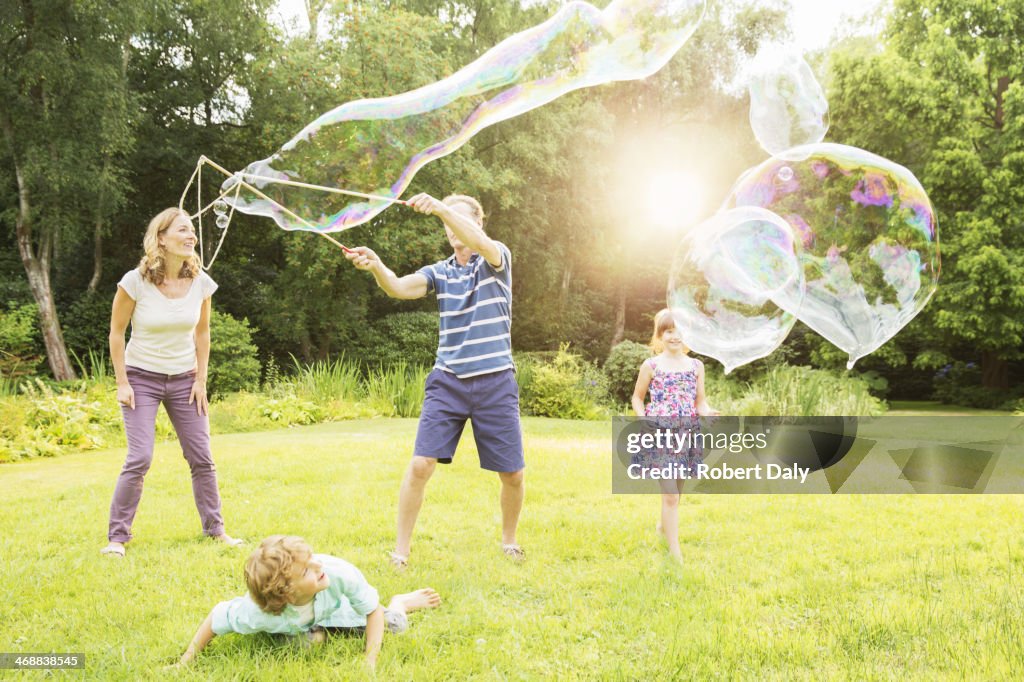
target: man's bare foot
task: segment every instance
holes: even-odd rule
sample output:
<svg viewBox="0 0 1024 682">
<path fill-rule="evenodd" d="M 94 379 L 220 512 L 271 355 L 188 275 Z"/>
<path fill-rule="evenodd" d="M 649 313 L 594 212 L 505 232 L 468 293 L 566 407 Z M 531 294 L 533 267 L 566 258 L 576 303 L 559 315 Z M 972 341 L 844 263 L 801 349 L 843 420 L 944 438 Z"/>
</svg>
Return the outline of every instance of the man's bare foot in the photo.
<svg viewBox="0 0 1024 682">
<path fill-rule="evenodd" d="M 221 542 L 230 546 L 240 546 L 245 544 L 245 540 L 238 538 L 234 538 L 226 534 L 220 534 L 222 535 L 215 536 L 214 540 Z"/>
<path fill-rule="evenodd" d="M 407 613 L 426 608 L 437 608 L 441 603 L 441 599 L 437 592 L 430 588 L 423 588 L 412 592 L 394 596 L 388 605 L 389 610 L 399 611 Z"/>
</svg>

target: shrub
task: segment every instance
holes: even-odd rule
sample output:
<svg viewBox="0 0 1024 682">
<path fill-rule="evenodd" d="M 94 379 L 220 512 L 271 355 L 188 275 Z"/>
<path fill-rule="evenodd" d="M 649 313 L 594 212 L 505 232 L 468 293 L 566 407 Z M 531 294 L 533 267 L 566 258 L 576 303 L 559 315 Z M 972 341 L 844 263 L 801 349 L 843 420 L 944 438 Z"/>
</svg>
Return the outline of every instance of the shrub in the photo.
<svg viewBox="0 0 1024 682">
<path fill-rule="evenodd" d="M 38 323 L 37 306 L 33 304 L 18 304 L 10 303 L 5 308 L 0 308 L 0 377 L 15 377 L 33 373 L 42 359 L 42 344 Z"/>
<path fill-rule="evenodd" d="M 296 374 L 293 381 L 296 392 L 304 398 L 317 402 L 324 403 L 334 400 L 355 401 L 362 395 L 362 386 L 360 368 L 357 363 L 348 361 L 343 355 L 333 360 L 325 360 L 303 365 L 292 355 L 292 359 L 296 369 Z"/>
<path fill-rule="evenodd" d="M 260 367 L 257 348 L 252 342 L 252 330 L 247 319 L 237 320 L 228 314 L 213 311 L 211 319 L 211 345 L 208 382 L 209 393 L 214 396 L 247 389 L 258 385 L 260 377 Z"/>
<path fill-rule="evenodd" d="M 368 400 L 372 409 L 378 414 L 388 417 L 419 417 L 424 398 L 425 380 L 431 370 L 430 366 L 410 365 L 402 360 L 393 364 L 376 369 L 370 373 L 367 382 Z"/>
<path fill-rule="evenodd" d="M 438 345 L 439 318 L 437 312 L 402 312 L 387 315 L 372 325 L 362 353 L 367 363 L 374 367 L 383 367 L 404 361 L 408 365 L 433 365 Z"/>
<path fill-rule="evenodd" d="M 941 367 L 934 377 L 933 383 L 935 399 L 947 404 L 989 409 L 1012 406 L 1015 396 L 1012 391 L 986 388 L 982 384 L 982 375 L 980 367 L 974 362 L 962 362 L 958 361 Z"/>
<path fill-rule="evenodd" d="M 640 367 L 644 361 L 652 355 L 650 347 L 633 341 L 626 340 L 616 345 L 611 351 L 604 365 L 604 372 L 608 379 L 610 395 L 618 402 L 628 402 L 633 392 Z"/>
<path fill-rule="evenodd" d="M 872 416 L 884 413 L 886 403 L 871 395 L 868 384 L 855 376 L 837 376 L 827 371 L 805 367 L 777 366 L 770 369 L 746 386 L 740 398 L 733 394 L 726 396 L 709 395 L 709 403 L 724 414 L 737 415 L 796 416 Z"/>
<path fill-rule="evenodd" d="M 78 298 L 65 310 L 61 314 L 61 323 L 66 345 L 71 352 L 84 357 L 91 351 L 105 351 L 108 347 L 113 294 L 106 295 L 94 292 L 84 294 Z"/>
<path fill-rule="evenodd" d="M 604 404 L 607 400 L 607 380 L 602 372 L 568 350 L 568 346 L 564 344 L 551 363 L 534 362 L 526 372 L 528 376 L 527 390 L 520 392 L 521 404 L 525 412 L 533 415 L 569 419 L 598 419 L 608 415 L 608 411 Z"/>
</svg>

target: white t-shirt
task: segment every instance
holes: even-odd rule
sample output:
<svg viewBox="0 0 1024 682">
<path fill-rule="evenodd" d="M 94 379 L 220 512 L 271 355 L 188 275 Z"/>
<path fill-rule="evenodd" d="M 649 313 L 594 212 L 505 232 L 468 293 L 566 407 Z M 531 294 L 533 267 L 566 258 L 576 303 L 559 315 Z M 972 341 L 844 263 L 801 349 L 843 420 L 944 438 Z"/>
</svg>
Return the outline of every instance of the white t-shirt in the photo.
<svg viewBox="0 0 1024 682">
<path fill-rule="evenodd" d="M 197 360 L 194 331 L 200 317 L 203 302 L 215 292 L 218 286 L 204 271 L 193 280 L 187 295 L 179 299 L 169 299 L 152 283 L 144 279 L 138 269 L 133 269 L 126 274 L 118 284 L 136 303 L 131 320 L 131 333 L 125 355 L 126 365 L 153 372 L 171 375 L 181 374 L 195 369 Z"/>
</svg>

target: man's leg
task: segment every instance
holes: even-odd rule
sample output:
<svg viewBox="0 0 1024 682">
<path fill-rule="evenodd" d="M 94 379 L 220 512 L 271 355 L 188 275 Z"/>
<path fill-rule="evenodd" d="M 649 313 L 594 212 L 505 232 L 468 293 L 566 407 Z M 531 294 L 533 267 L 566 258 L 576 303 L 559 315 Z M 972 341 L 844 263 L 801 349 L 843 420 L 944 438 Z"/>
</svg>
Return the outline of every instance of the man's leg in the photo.
<svg viewBox="0 0 1024 682">
<path fill-rule="evenodd" d="M 397 537 L 395 553 L 403 557 L 408 557 L 410 552 L 411 538 L 423 500 L 426 485 L 435 469 L 437 460 L 433 458 L 418 456 L 414 456 L 411 460 L 402 482 L 400 490 L 397 525 Z"/>
<path fill-rule="evenodd" d="M 525 494 L 524 475 L 523 469 L 516 472 L 499 472 L 501 484 L 502 534 L 502 545 L 516 545 L 516 532 L 519 518 L 522 508 Z"/>
<path fill-rule="evenodd" d="M 409 555 L 412 534 L 423 500 L 425 487 L 439 460 L 443 463 L 451 462 L 469 414 L 460 381 L 454 375 L 435 368 L 428 376 L 425 385 L 425 395 L 411 461 L 407 469 L 400 488 L 396 546 L 392 559 L 395 565 L 403 565 Z"/>
</svg>

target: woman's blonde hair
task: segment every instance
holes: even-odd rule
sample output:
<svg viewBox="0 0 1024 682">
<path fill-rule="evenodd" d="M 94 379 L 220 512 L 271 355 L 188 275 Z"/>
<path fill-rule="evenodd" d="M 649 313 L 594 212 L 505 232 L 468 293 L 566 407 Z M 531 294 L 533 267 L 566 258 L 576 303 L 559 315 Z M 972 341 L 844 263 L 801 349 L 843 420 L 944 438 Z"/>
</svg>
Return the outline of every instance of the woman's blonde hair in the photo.
<svg viewBox="0 0 1024 682">
<path fill-rule="evenodd" d="M 666 308 L 659 311 L 654 318 L 654 330 L 649 345 L 654 353 L 661 353 L 664 349 L 664 345 L 661 338 L 665 331 L 676 326 L 673 318 L 670 309 Z"/>
<path fill-rule="evenodd" d="M 456 194 L 446 196 L 442 202 L 448 206 L 452 206 L 455 204 L 462 203 L 470 207 L 474 215 L 483 227 L 486 216 L 481 205 L 478 200 L 468 195 Z"/>
<path fill-rule="evenodd" d="M 267 537 L 250 556 L 245 567 L 245 579 L 248 590 L 253 600 L 263 611 L 276 615 L 281 613 L 290 600 L 295 566 L 304 566 L 312 556 L 312 549 L 301 537 L 281 535 Z"/>
<path fill-rule="evenodd" d="M 138 268 L 143 278 L 157 285 L 162 284 L 166 275 L 165 269 L 166 263 L 162 247 L 159 243 L 159 236 L 169 228 L 178 217 L 182 216 L 190 218 L 188 213 L 176 207 L 172 207 L 164 210 L 151 219 L 145 233 L 143 240 L 144 255 L 140 261 Z M 183 264 L 177 276 L 192 279 L 198 275 L 201 269 L 201 261 L 198 254 L 194 253 Z"/>
</svg>

